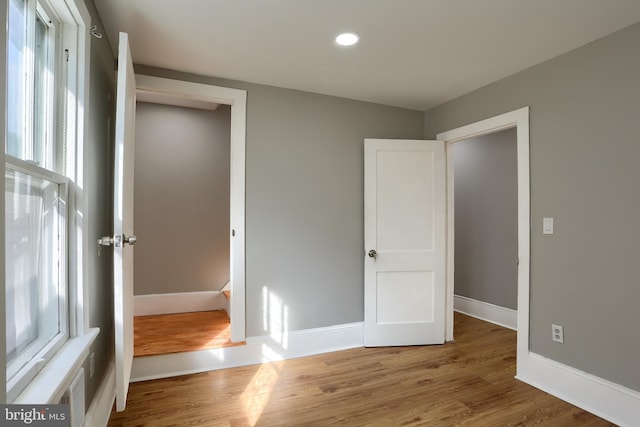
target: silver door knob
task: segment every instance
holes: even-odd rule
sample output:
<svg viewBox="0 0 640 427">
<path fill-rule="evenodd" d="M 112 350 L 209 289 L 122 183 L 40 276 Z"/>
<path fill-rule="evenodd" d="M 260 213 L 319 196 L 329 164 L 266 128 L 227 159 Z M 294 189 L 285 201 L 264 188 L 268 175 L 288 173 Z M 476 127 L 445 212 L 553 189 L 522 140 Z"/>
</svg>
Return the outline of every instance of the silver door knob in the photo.
<svg viewBox="0 0 640 427">
<path fill-rule="evenodd" d="M 375 259 L 377 256 L 377 252 L 373 249 L 368 252 L 368 256 Z"/>
<path fill-rule="evenodd" d="M 137 241 L 137 237 L 134 235 L 130 235 L 132 236 L 123 236 L 124 238 L 124 243 L 128 243 L 130 245 L 135 245 Z"/>
<path fill-rule="evenodd" d="M 111 236 L 106 236 L 99 238 L 97 241 L 98 246 L 109 246 L 113 244 L 114 242 L 114 238 Z"/>
</svg>

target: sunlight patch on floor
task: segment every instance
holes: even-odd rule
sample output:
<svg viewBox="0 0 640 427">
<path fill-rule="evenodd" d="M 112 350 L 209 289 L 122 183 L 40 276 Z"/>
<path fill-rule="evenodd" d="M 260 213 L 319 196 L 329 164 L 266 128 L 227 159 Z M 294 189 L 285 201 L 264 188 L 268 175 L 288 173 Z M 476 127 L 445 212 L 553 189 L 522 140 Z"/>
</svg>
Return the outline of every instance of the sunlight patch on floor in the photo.
<svg viewBox="0 0 640 427">
<path fill-rule="evenodd" d="M 251 427 L 255 426 L 269 400 L 272 391 L 279 377 L 284 361 L 262 364 L 250 382 L 241 395 L 241 399 L 248 422 Z"/>
<path fill-rule="evenodd" d="M 201 349 L 208 349 L 215 346 L 222 346 L 230 342 L 229 337 L 229 331 L 223 331 L 214 336 L 210 339 L 201 345 Z"/>
</svg>

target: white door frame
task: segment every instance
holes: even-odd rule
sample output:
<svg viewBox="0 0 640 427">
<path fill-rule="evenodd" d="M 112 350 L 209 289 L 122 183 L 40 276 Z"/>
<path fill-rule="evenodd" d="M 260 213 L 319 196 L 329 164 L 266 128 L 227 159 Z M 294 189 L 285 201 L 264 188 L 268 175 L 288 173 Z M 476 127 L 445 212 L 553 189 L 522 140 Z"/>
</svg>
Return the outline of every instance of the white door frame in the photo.
<svg viewBox="0 0 640 427">
<path fill-rule="evenodd" d="M 143 75 L 136 75 L 138 99 L 151 99 L 155 102 L 171 105 L 190 106 L 202 106 L 202 104 L 222 104 L 231 106 L 230 153 L 230 263 L 230 289 L 232 297 L 230 302 L 231 342 L 244 342 L 246 335 L 245 306 L 245 158 L 246 136 L 246 91 L 210 85 Z"/>
<path fill-rule="evenodd" d="M 517 375 L 521 374 L 528 357 L 529 347 L 530 251 L 531 214 L 530 209 L 529 124 L 529 106 L 438 134 L 436 139 L 445 141 L 445 150 L 447 162 L 447 267 L 445 336 L 447 341 L 453 340 L 454 282 L 454 188 L 452 144 L 457 141 L 488 134 L 515 127 L 517 131 L 518 221 L 518 288 L 517 311 Z"/>
</svg>

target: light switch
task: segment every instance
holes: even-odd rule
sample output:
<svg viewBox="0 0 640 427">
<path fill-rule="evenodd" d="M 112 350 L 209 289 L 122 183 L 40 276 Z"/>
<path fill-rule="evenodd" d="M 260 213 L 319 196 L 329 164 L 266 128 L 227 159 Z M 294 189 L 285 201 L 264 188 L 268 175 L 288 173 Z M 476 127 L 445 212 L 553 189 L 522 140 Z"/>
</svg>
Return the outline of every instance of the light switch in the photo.
<svg viewBox="0 0 640 427">
<path fill-rule="evenodd" d="M 550 217 L 547 217 L 543 218 L 543 234 L 550 234 L 548 235 L 554 234 L 554 218 Z"/>
</svg>

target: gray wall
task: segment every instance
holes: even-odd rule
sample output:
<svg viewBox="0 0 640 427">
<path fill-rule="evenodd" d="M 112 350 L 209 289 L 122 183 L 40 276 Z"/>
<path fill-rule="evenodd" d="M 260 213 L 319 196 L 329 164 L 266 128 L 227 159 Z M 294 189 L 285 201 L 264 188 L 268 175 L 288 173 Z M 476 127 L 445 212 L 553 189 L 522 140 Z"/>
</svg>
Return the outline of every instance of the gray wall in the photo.
<svg viewBox="0 0 640 427">
<path fill-rule="evenodd" d="M 100 332 L 90 351 L 95 353 L 95 376 L 89 380 L 89 375 L 85 375 L 87 395 L 86 404 L 88 406 L 105 374 L 109 363 L 114 354 L 113 333 L 113 298 L 111 285 L 112 281 L 112 251 L 108 248 L 98 257 L 96 239 L 101 236 L 112 235 L 113 192 L 112 188 L 113 174 L 113 142 L 114 90 L 115 63 L 110 45 L 106 37 L 99 39 L 91 37 L 89 113 L 86 141 L 84 147 L 84 167 L 85 175 L 84 190 L 87 234 L 85 235 L 87 251 L 84 261 L 85 279 L 90 315 L 90 327 L 100 327 Z M 92 16 L 92 24 L 98 25 L 99 32 L 103 27 L 92 1 L 87 0 L 86 4 Z M 89 373 L 88 360 L 85 366 L 85 373 Z"/>
<path fill-rule="evenodd" d="M 640 23 L 619 32 L 439 106 L 425 113 L 425 136 L 431 137 L 440 132 L 525 106 L 530 105 L 530 145 L 532 227 L 531 244 L 531 284 L 530 345 L 533 352 L 640 391 L 640 336 L 638 332 L 637 305 L 640 300 L 640 243 L 640 199 L 638 191 L 640 180 L 638 128 L 640 113 Z M 565 326 L 565 344 L 552 343 L 550 330 L 553 323 Z M 542 217 L 555 217 L 555 235 L 542 235 Z"/>
<path fill-rule="evenodd" d="M 455 283 L 454 288 L 455 294 L 507 308 L 517 309 L 517 159 L 516 130 L 515 128 L 457 142 L 452 145 L 455 197 Z"/>
<path fill-rule="evenodd" d="M 246 203 L 246 280 L 247 336 L 264 335 L 263 308 L 268 305 L 263 299 L 263 288 L 282 303 L 282 309 L 287 311 L 288 323 L 283 327 L 290 331 L 363 321 L 363 141 L 365 137 L 392 138 L 422 138 L 423 113 L 415 111 L 279 88 L 173 72 L 137 65 L 137 73 L 217 85 L 247 90 Z"/>
<path fill-rule="evenodd" d="M 213 111 L 138 102 L 136 116 L 135 174 L 134 183 L 134 217 L 136 234 L 140 243 L 136 245 L 134 279 L 134 295 L 141 295 L 180 292 L 220 290 L 229 280 L 229 232 L 230 106 L 223 105 Z"/>
</svg>

